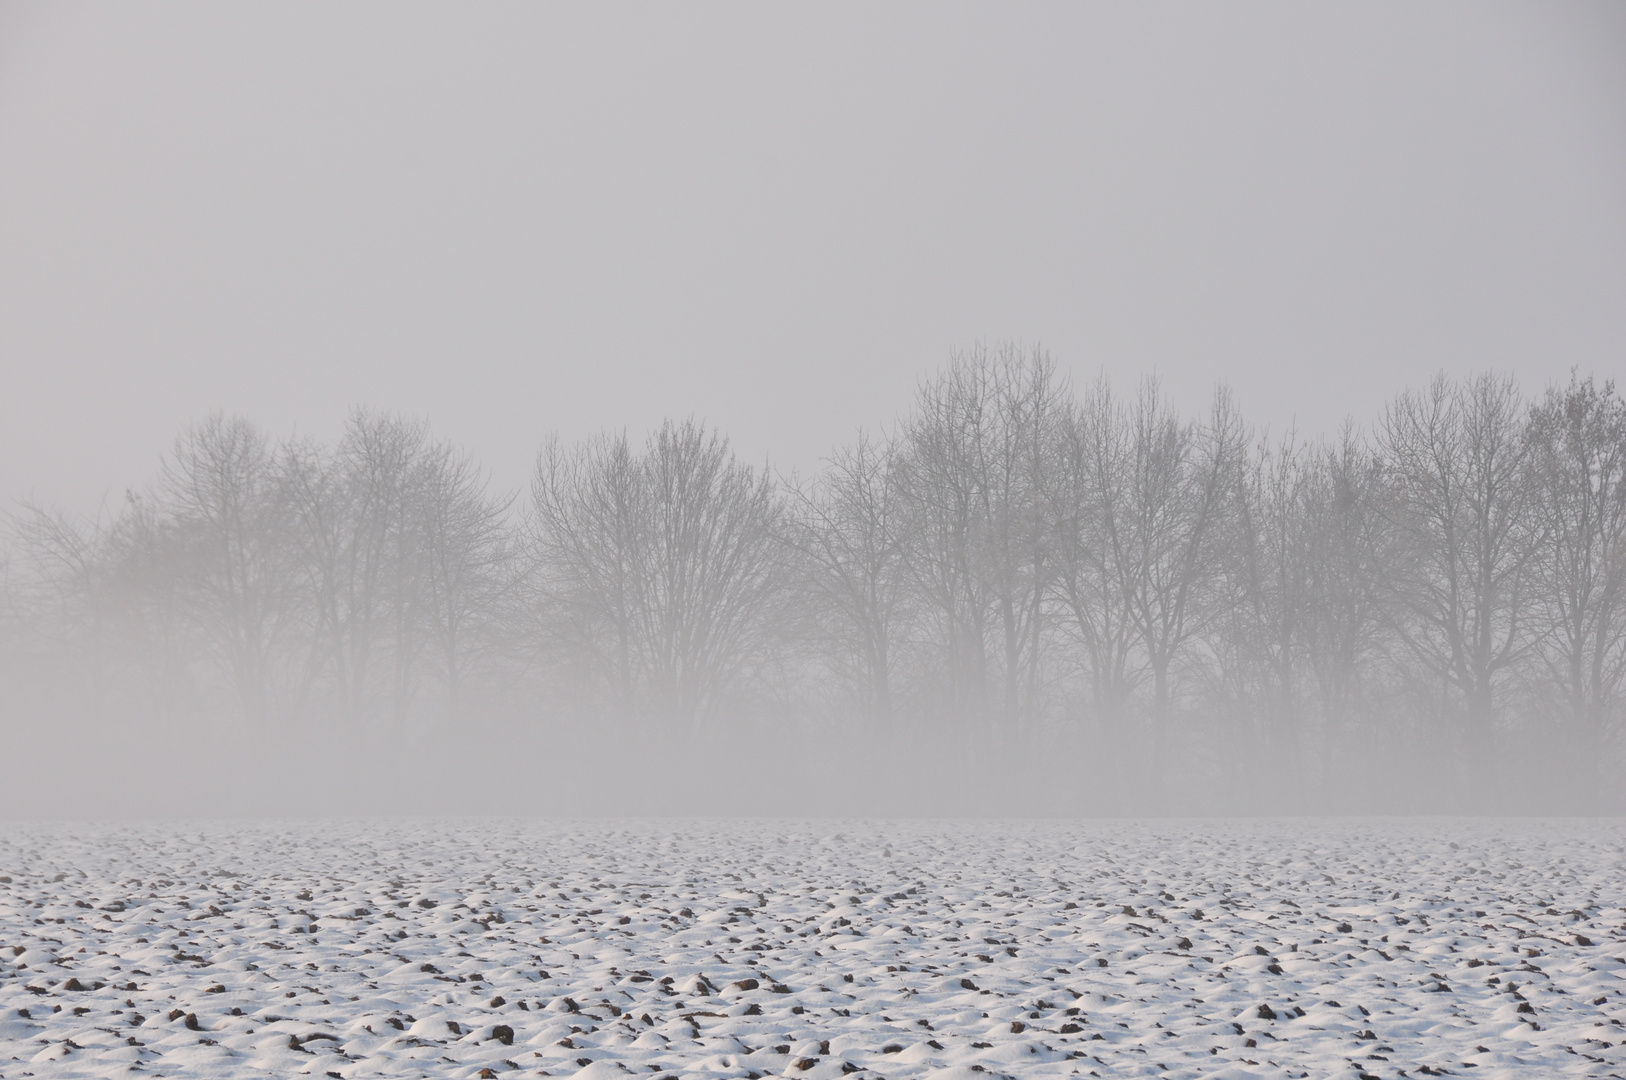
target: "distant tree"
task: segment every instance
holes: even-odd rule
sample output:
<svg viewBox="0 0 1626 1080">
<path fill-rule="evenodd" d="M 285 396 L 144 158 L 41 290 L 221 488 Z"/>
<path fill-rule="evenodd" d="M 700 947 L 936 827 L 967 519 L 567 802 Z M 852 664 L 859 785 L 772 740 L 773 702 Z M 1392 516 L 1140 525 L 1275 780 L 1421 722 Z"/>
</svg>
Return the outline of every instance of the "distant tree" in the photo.
<svg viewBox="0 0 1626 1080">
<path fill-rule="evenodd" d="M 1104 378 L 1068 414 L 1062 426 L 1053 498 L 1056 523 L 1051 540 L 1055 592 L 1070 637 L 1080 646 L 1090 712 L 1110 747 L 1127 735 L 1131 696 L 1141 683 L 1144 670 L 1131 603 L 1142 576 L 1139 545 L 1133 543 L 1128 520 L 1135 449 L 1127 414 Z"/>
<path fill-rule="evenodd" d="M 1182 421 L 1169 408 L 1156 381 L 1148 379 L 1130 413 L 1132 462 L 1121 528 L 1135 576 L 1126 582 L 1129 614 L 1139 648 L 1144 651 L 1151 689 L 1152 753 L 1157 776 L 1168 776 L 1171 751 L 1175 669 L 1211 619 L 1223 537 L 1221 526 L 1244 449 L 1243 429 L 1228 392 L 1217 391 L 1208 422 L 1201 426 Z"/>
<path fill-rule="evenodd" d="M 1389 578 L 1398 557 L 1383 463 L 1347 425 L 1337 439 L 1313 452 L 1303 510 L 1308 567 L 1305 630 L 1306 657 L 1313 682 L 1317 713 L 1323 726 L 1321 773 L 1325 790 L 1342 786 L 1357 739 L 1358 720 L 1372 716 L 1382 692 L 1381 681 L 1390 661 L 1385 604 L 1392 593 Z"/>
<path fill-rule="evenodd" d="M 288 448 L 288 482 L 297 512 L 298 559 L 308 581 L 315 616 L 307 679 L 330 676 L 336 689 L 340 714 L 350 722 L 364 721 L 378 703 L 391 703 L 397 727 L 405 718 L 419 651 L 416 644 L 420 535 L 415 519 L 414 489 L 428 443 L 426 428 L 418 422 L 354 409 L 341 440 L 333 449 L 307 443 Z"/>
<path fill-rule="evenodd" d="M 493 650 L 502 635 L 501 624 L 521 575 L 506 524 L 512 499 L 489 495 L 485 478 L 469 456 L 445 444 L 435 444 L 424 451 L 413 475 L 408 515 L 417 534 L 416 603 L 428 640 L 427 652 L 445 688 L 447 718 L 458 721 L 465 685 L 471 671 Z"/>
<path fill-rule="evenodd" d="M 1019 736 L 1033 723 L 1039 704 L 1041 648 L 1051 570 L 1048 563 L 1050 502 L 1046 487 L 1054 470 L 1064 391 L 1044 350 L 1007 343 L 991 350 L 982 344 L 952 357 L 950 365 L 922 386 L 904 428 L 899 483 L 907 518 L 907 562 L 915 589 L 935 625 L 950 706 L 967 722 L 987 732 L 997 723 Z M 997 713 L 992 699 L 996 672 L 1003 692 Z"/>
<path fill-rule="evenodd" d="M 1233 497 L 1221 527 L 1220 579 L 1227 592 L 1211 625 L 1212 652 L 1219 660 L 1219 682 L 1243 722 L 1258 735 L 1252 746 L 1274 769 L 1278 794 L 1292 806 L 1300 800 L 1306 718 L 1304 708 L 1312 597 L 1312 552 L 1308 506 L 1312 476 L 1307 450 L 1290 435 L 1275 443 L 1260 442 L 1250 456 L 1238 464 Z"/>
<path fill-rule="evenodd" d="M 1380 429 L 1380 445 L 1391 479 L 1393 518 L 1401 543 L 1387 576 L 1395 625 L 1413 660 L 1449 694 L 1447 701 L 1459 719 L 1470 766 L 1484 773 L 1493 763 L 1494 739 L 1506 683 L 1531 642 L 1528 605 L 1533 562 L 1546 535 L 1531 469 L 1532 455 L 1518 391 L 1511 378 L 1486 373 L 1455 384 L 1440 375 L 1424 393 L 1405 392 L 1389 407 Z"/>
<path fill-rule="evenodd" d="M 303 616 L 300 573 L 294 558 L 295 505 L 282 459 L 264 435 L 247 421 L 216 415 L 182 435 L 163 467 L 159 487 L 162 503 L 177 525 L 175 539 L 182 546 L 183 596 L 203 641 L 227 674 L 245 718 L 255 726 L 269 719 L 274 690 L 289 642 Z"/>
<path fill-rule="evenodd" d="M 929 681 L 940 687 L 930 708 L 963 729 L 984 728 L 989 716 L 989 659 L 987 651 L 992 599 L 978 564 L 982 515 L 985 505 L 976 454 L 989 406 L 986 368 L 955 362 L 935 380 L 922 386 L 904 430 L 904 453 L 900 456 L 899 488 L 906 520 L 903 532 L 911 592 L 920 600 L 920 634 L 936 655 Z"/>
<path fill-rule="evenodd" d="M 691 421 L 664 424 L 635 458 L 623 438 L 600 438 L 573 452 L 550 447 L 541 455 L 533 485 L 532 548 L 541 601 L 556 616 L 552 631 L 572 651 L 608 673 L 622 709 L 635 699 L 638 711 L 680 729 L 703 727 L 739 690 L 778 632 L 787 578 L 779 533 L 781 503 L 771 477 L 736 460 L 723 437 Z"/>
<path fill-rule="evenodd" d="M 123 510 L 107 534 L 101 558 L 115 589 L 106 599 L 110 604 L 109 615 L 119 623 L 122 649 L 154 715 L 166 717 L 192 717 L 198 704 L 198 633 L 189 605 L 187 553 L 177 524 L 149 495 L 127 491 Z"/>
<path fill-rule="evenodd" d="M 14 645 L 22 655 L 32 656 L 34 664 L 62 659 L 69 664 L 68 682 L 85 694 L 87 703 L 99 709 L 111 689 L 122 643 L 117 608 L 118 577 L 109 557 L 114 526 L 104 520 L 84 521 L 30 504 L 8 517 L 6 530 L 9 550 L 6 601 L 16 632 Z"/>
<path fill-rule="evenodd" d="M 1532 576 L 1533 614 L 1539 639 L 1538 683 L 1544 699 L 1551 693 L 1561 707 L 1563 730 L 1568 743 L 1566 773 L 1575 779 L 1583 808 L 1597 809 L 1605 777 L 1602 764 L 1624 720 L 1622 690 L 1626 680 L 1626 405 L 1611 384 L 1573 374 L 1566 388 L 1551 388 L 1531 412 L 1530 427 L 1533 446 L 1532 493 L 1544 540 L 1535 551 Z"/>
<path fill-rule="evenodd" d="M 530 562 L 540 630 L 547 645 L 581 675 L 580 683 L 607 691 L 613 715 L 624 724 L 636 718 L 644 668 L 636 618 L 643 595 L 641 575 L 646 539 L 646 494 L 642 464 L 634 455 L 624 433 L 597 436 L 569 449 L 553 439 L 540 452 L 531 484 Z"/>
<path fill-rule="evenodd" d="M 642 461 L 646 493 L 645 542 L 640 545 L 640 599 L 636 619 L 657 711 L 685 725 L 698 727 L 726 701 L 775 639 L 786 582 L 778 535 L 781 503 L 771 476 L 737 461 L 723 436 L 689 421 L 665 424 L 649 441 Z"/>
<path fill-rule="evenodd" d="M 1270 770 L 1269 794 L 1289 805 L 1353 806 L 1377 796 L 1417 807 L 1488 805 L 1486 777 L 1507 763 L 1561 768 L 1569 809 L 1619 808 L 1609 778 L 1626 733 L 1626 404 L 1612 384 L 1576 374 L 1526 407 L 1512 378 L 1486 373 L 1399 395 L 1376 428 L 1309 445 L 1256 439 L 1223 389 L 1203 418 L 1177 415 L 1154 378 L 1120 398 L 1103 378 L 1075 398 L 1042 349 L 1008 343 L 962 350 L 924 381 L 891 437 L 860 434 L 809 477 L 778 478 L 739 460 L 719 431 L 670 421 L 639 444 L 615 434 L 541 449 L 522 516 L 469 457 L 411 418 L 354 410 L 339 440 L 273 440 L 245 420 L 214 416 L 182 433 L 155 482 L 92 520 L 27 506 L 0 519 L 0 712 L 94 726 L 113 716 L 130 729 L 235 713 L 255 732 L 308 721 L 393 737 L 506 709 L 529 718 L 578 705 L 580 719 L 681 738 L 736 717 L 767 714 L 904 734 L 919 719 L 946 753 L 1030 768 L 1040 747 L 1066 770 L 1062 747 L 1085 747 L 1104 783 L 1172 807 L 1185 791 L 1201 804 L 1269 809 L 1263 786 L 1221 793 L 1196 782 L 1228 763 Z"/>
<path fill-rule="evenodd" d="M 894 671 L 905 590 L 896 447 L 862 433 L 852 446 L 838 449 L 828 461 L 826 471 L 809 485 L 787 484 L 786 541 L 803 557 L 805 592 L 817 610 L 816 625 L 822 626 L 818 648 L 858 701 L 864 718 L 873 726 L 886 728 L 893 720 Z"/>
</svg>

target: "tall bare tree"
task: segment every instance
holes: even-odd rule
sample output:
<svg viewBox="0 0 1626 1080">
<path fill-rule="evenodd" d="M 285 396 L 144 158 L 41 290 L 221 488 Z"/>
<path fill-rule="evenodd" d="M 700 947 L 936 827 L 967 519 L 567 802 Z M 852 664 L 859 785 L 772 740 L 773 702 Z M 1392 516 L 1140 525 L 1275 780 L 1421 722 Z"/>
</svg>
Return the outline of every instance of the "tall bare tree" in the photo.
<svg viewBox="0 0 1626 1080">
<path fill-rule="evenodd" d="M 411 641 L 418 576 L 418 532 L 414 518 L 414 488 L 428 444 L 426 428 L 419 422 L 358 409 L 350 414 L 343 438 L 333 450 L 308 443 L 288 449 L 290 489 L 298 511 L 301 566 L 309 576 L 315 621 L 308 678 L 329 674 L 335 684 L 341 716 L 355 723 L 366 719 L 380 704 L 391 703 L 398 725 L 404 717 L 406 703 L 401 697 L 399 671 L 413 667 L 418 654 Z"/>
<path fill-rule="evenodd" d="M 1099 734 L 1110 747 L 1123 744 L 1132 696 L 1143 674 L 1131 605 L 1141 574 L 1138 545 L 1132 543 L 1128 517 L 1133 473 L 1133 442 L 1127 415 L 1104 377 L 1092 387 L 1082 402 L 1070 411 L 1062 430 L 1054 498 L 1056 522 L 1051 541 L 1055 590 L 1071 635 L 1083 649 L 1081 659 L 1089 695 L 1088 705 Z"/>
<path fill-rule="evenodd" d="M 664 424 L 635 459 L 621 439 L 602 439 L 574 454 L 553 448 L 543 453 L 532 488 L 536 578 L 552 608 L 570 618 L 561 630 L 577 655 L 592 658 L 611 672 L 624 699 L 635 676 L 639 711 L 680 729 L 702 728 L 739 691 L 777 632 L 786 579 L 779 533 L 780 499 L 770 475 L 739 462 L 722 436 L 690 421 Z"/>
<path fill-rule="evenodd" d="M 1518 389 L 1510 377 L 1485 373 L 1454 383 L 1441 375 L 1425 393 L 1404 393 L 1388 408 L 1380 432 L 1382 450 L 1393 480 L 1394 508 L 1404 547 L 1389 576 L 1397 626 L 1415 662 L 1451 696 L 1445 701 L 1459 719 L 1472 767 L 1486 771 L 1493 763 L 1493 742 L 1505 685 L 1530 642 L 1527 605 L 1532 563 L 1545 536 L 1530 470 L 1531 456 Z"/>
<path fill-rule="evenodd" d="M 855 697 L 866 720 L 875 727 L 887 727 L 893 720 L 894 671 L 904 593 L 902 541 L 895 446 L 861 432 L 854 444 L 834 452 L 825 471 L 812 485 L 787 484 L 790 509 L 784 534 L 806 563 L 805 586 L 824 624 L 820 649 Z"/>
<path fill-rule="evenodd" d="M 186 596 L 204 641 L 228 674 L 245 718 L 255 726 L 267 721 L 288 646 L 302 616 L 299 572 L 290 556 L 296 517 L 283 462 L 267 438 L 248 421 L 216 415 L 182 435 L 162 469 L 160 494 L 177 523 L 178 539 L 186 552 Z"/>
<path fill-rule="evenodd" d="M 987 724 L 990 662 L 987 653 L 992 601 L 978 566 L 980 519 L 984 503 L 976 451 L 989 407 L 988 372 L 984 366 L 954 361 L 940 376 L 922 386 L 905 428 L 899 479 L 905 514 L 906 560 L 913 592 L 921 601 L 923 634 L 935 648 L 936 664 L 931 680 L 941 687 L 941 708 L 946 715 L 968 729 Z"/>
<path fill-rule="evenodd" d="M 416 548 L 419 554 L 415 592 L 435 668 L 445 688 L 446 715 L 457 722 L 469 673 L 500 643 L 502 618 L 518 583 L 519 573 L 506 525 L 512 499 L 492 496 L 478 467 L 468 455 L 444 443 L 428 447 L 414 473 L 408 514 L 419 536 Z"/>
<path fill-rule="evenodd" d="M 1218 657 L 1224 696 L 1239 708 L 1237 717 L 1255 736 L 1251 745 L 1273 768 L 1273 787 L 1288 805 L 1296 805 L 1302 793 L 1306 717 L 1304 708 L 1310 609 L 1311 566 L 1306 505 L 1311 479 L 1307 451 L 1291 434 L 1276 443 L 1261 441 L 1238 469 L 1234 495 L 1223 525 L 1222 580 L 1229 590 L 1213 625 L 1211 652 Z"/>
<path fill-rule="evenodd" d="M 656 710 L 687 726 L 701 727 L 761 659 L 776 632 L 785 583 L 778 533 L 781 504 L 772 477 L 737 460 L 723 436 L 688 421 L 666 424 L 648 440 L 643 462 L 646 496 L 646 528 L 639 569 L 642 600 L 636 613 Z"/>
<path fill-rule="evenodd" d="M 83 691 L 87 704 L 100 709 L 112 687 L 123 637 L 117 616 L 122 582 L 110 556 L 118 523 L 100 519 L 87 521 L 30 504 L 8 518 L 6 533 L 10 550 L 7 603 L 17 628 L 15 646 L 37 666 L 54 660 L 67 662 L 69 670 L 60 674 L 68 684 Z"/>
<path fill-rule="evenodd" d="M 550 647 L 580 673 L 579 688 L 602 688 L 608 692 L 614 716 L 624 724 L 636 718 L 643 667 L 636 615 L 643 598 L 641 568 L 645 538 L 646 495 L 642 465 L 633 452 L 624 433 L 597 436 L 571 449 L 551 440 L 539 454 L 531 486 L 530 554 L 532 582 L 540 610 L 540 627 Z"/>
<path fill-rule="evenodd" d="M 1204 629 L 1218 565 L 1220 525 L 1244 448 L 1243 430 L 1228 392 L 1218 390 L 1207 424 L 1200 426 L 1180 420 L 1168 406 L 1155 379 L 1146 380 L 1131 412 L 1132 466 L 1123 528 L 1136 576 L 1127 582 L 1130 616 L 1139 648 L 1144 650 L 1151 689 L 1152 754 L 1157 776 L 1167 776 L 1172 748 L 1175 668 Z"/>
<path fill-rule="evenodd" d="M 1347 425 L 1337 440 L 1319 447 L 1313 457 L 1303 510 L 1308 562 L 1306 638 L 1307 658 L 1315 689 L 1316 710 L 1321 722 L 1321 773 L 1323 790 L 1341 789 L 1352 773 L 1347 767 L 1357 739 L 1358 721 L 1376 718 L 1383 676 L 1391 664 L 1385 607 L 1389 576 L 1397 561 L 1385 470 L 1381 461 Z"/>
<path fill-rule="evenodd" d="M 951 707 L 964 719 L 987 731 L 997 723 L 1018 736 L 1030 725 L 1038 707 L 1044 603 L 1050 583 L 1048 483 L 1054 470 L 1064 391 L 1044 350 L 1007 343 L 993 350 L 981 345 L 954 355 L 946 368 L 922 386 L 905 428 L 900 487 L 909 518 L 907 560 L 917 590 L 935 622 Z M 996 673 L 1004 693 L 997 712 L 992 698 Z"/>
<path fill-rule="evenodd" d="M 1573 374 L 1566 388 L 1551 388 L 1531 412 L 1531 433 L 1534 446 L 1533 493 L 1545 536 L 1534 562 L 1533 591 L 1540 636 L 1538 681 L 1544 694 L 1553 692 L 1563 707 L 1563 727 L 1570 747 L 1566 771 L 1577 780 L 1583 809 L 1596 809 L 1604 777 L 1602 767 L 1609 741 L 1619 733 L 1623 718 L 1623 687 L 1626 683 L 1626 405 L 1611 384 Z"/>
</svg>

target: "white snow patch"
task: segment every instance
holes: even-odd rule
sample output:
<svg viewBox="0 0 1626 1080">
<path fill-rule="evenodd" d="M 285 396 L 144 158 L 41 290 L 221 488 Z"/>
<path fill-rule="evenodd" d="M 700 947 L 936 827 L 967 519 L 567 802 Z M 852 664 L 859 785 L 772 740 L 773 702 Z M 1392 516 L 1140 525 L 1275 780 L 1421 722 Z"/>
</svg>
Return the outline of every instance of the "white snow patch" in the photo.
<svg viewBox="0 0 1626 1080">
<path fill-rule="evenodd" d="M 123 1076 L 584 1076 L 846 1077 L 1150 1076 L 1236 1078 L 1351 1076 L 1602 1077 L 1626 1074 L 1626 831 L 1620 822 L 1368 821 L 1156 823 L 798 822 L 784 821 L 291 823 L 249 825 L 7 826 L 0 830 L 0 1078 Z"/>
</svg>

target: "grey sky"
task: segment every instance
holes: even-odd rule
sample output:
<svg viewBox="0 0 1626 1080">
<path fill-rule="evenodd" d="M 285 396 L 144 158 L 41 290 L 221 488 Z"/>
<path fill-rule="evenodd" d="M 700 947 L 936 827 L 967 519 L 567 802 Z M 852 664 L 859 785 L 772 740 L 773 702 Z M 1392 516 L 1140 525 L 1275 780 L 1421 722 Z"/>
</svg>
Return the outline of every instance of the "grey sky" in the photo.
<svg viewBox="0 0 1626 1080">
<path fill-rule="evenodd" d="M 1320 433 L 1348 414 L 1369 421 L 1391 393 L 1439 368 L 1513 367 L 1531 389 L 1575 365 L 1614 375 L 1626 353 L 1626 6 L 1553 4 L 937 5 L 10 5 L 0 8 L 0 500 L 33 495 L 82 510 L 149 478 L 179 427 L 217 408 L 249 415 L 276 432 L 334 433 L 352 402 L 422 414 L 479 455 L 503 485 L 519 485 L 541 439 L 696 414 L 722 427 L 748 455 L 806 468 L 858 426 L 884 423 L 903 408 L 918 377 L 976 337 L 1041 339 L 1077 381 L 1104 370 L 1124 384 L 1155 367 L 1183 407 L 1198 409 L 1218 379 L 1229 379 L 1251 419 Z"/>
</svg>

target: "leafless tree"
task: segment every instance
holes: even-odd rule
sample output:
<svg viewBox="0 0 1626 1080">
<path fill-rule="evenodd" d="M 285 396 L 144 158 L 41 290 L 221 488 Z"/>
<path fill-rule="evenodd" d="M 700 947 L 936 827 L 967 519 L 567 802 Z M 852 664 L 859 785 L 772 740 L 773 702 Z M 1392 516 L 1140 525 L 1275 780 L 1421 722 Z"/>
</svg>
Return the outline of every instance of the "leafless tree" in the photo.
<svg viewBox="0 0 1626 1080">
<path fill-rule="evenodd" d="M 1218 660 L 1217 682 L 1235 710 L 1236 719 L 1262 738 L 1249 741 L 1272 768 L 1274 789 L 1292 805 L 1299 799 L 1305 734 L 1304 687 L 1307 677 L 1312 570 L 1306 501 L 1312 479 L 1306 450 L 1290 435 L 1275 443 L 1261 441 L 1252 455 L 1239 466 L 1231 504 L 1223 519 L 1220 580 L 1227 592 L 1211 624 L 1211 652 Z"/>
<path fill-rule="evenodd" d="M 1531 432 L 1534 445 L 1533 494 L 1545 536 L 1534 561 L 1533 592 L 1540 636 L 1538 681 L 1544 694 L 1553 693 L 1562 705 L 1569 760 L 1566 770 L 1578 782 L 1581 806 L 1595 810 L 1603 778 L 1600 765 L 1623 720 L 1622 688 L 1626 680 L 1626 405 L 1609 381 L 1602 385 L 1574 374 L 1565 389 L 1551 388 L 1531 413 Z"/>
<path fill-rule="evenodd" d="M 154 714 L 178 719 L 194 717 L 198 705 L 197 631 L 188 608 L 188 569 L 177 523 L 169 517 L 150 495 L 127 492 L 123 511 L 109 532 L 101 555 L 105 571 L 117 582 L 112 610 L 123 625 L 124 649 L 133 660 L 134 674 L 145 687 L 147 700 Z"/>
<path fill-rule="evenodd" d="M 1030 726 L 1038 711 L 1045 602 L 1050 583 L 1048 483 L 1054 470 L 1063 391 L 1050 360 L 1042 349 L 1006 344 L 992 350 L 980 345 L 956 355 L 937 377 L 923 384 L 905 428 L 900 484 L 908 519 L 907 563 L 917 590 L 934 620 L 951 704 L 961 717 L 988 731 L 997 717 L 1006 729 L 1019 736 Z M 1003 688 L 1002 708 L 996 713 L 991 698 L 995 668 Z"/>
<path fill-rule="evenodd" d="M 1141 576 L 1138 546 L 1130 543 L 1128 516 L 1134 456 L 1128 416 L 1105 379 L 1101 379 L 1068 415 L 1062 429 L 1053 498 L 1056 523 L 1051 540 L 1055 592 L 1072 636 L 1080 648 L 1091 713 L 1106 746 L 1120 746 L 1129 720 L 1130 701 L 1143 673 L 1130 604 Z"/>
<path fill-rule="evenodd" d="M 533 486 L 533 550 L 537 556 L 536 578 L 551 606 L 570 617 L 563 632 L 575 636 L 574 650 L 610 672 L 624 701 L 635 685 L 642 715 L 654 715 L 680 730 L 704 726 L 740 688 L 779 629 L 779 604 L 786 584 L 778 525 L 782 507 L 771 476 L 737 461 L 722 437 L 690 421 L 664 424 L 635 459 L 622 439 L 601 439 L 576 453 L 544 450 Z"/>
<path fill-rule="evenodd" d="M 1308 570 L 1305 634 L 1307 659 L 1315 690 L 1316 711 L 1321 721 L 1321 777 L 1324 791 L 1342 788 L 1349 771 L 1359 718 L 1375 719 L 1383 675 L 1391 663 L 1385 609 L 1389 574 L 1398 558 L 1387 498 L 1386 473 L 1379 459 L 1347 425 L 1337 440 L 1319 447 L 1313 455 L 1303 508 Z"/>
<path fill-rule="evenodd" d="M 642 466 L 623 434 L 598 436 L 570 449 L 553 440 L 539 454 L 531 487 L 530 558 L 541 631 L 550 647 L 583 674 L 578 682 L 588 688 L 601 685 L 608 691 L 615 718 L 629 724 L 636 714 L 643 667 L 635 617 L 641 603 L 646 496 Z"/>
<path fill-rule="evenodd" d="M 820 651 L 850 689 L 868 723 L 885 729 L 893 720 L 894 670 L 904 595 L 904 571 L 895 445 L 861 433 L 853 445 L 836 450 L 825 472 L 810 485 L 786 484 L 790 507 L 785 530 L 787 541 L 804 559 L 806 591 L 823 623 Z"/>
<path fill-rule="evenodd" d="M 244 717 L 255 727 L 267 721 L 289 639 L 300 620 L 300 576 L 292 559 L 295 509 L 283 463 L 267 438 L 247 421 L 214 416 L 181 436 L 163 467 L 159 491 L 177 526 L 177 538 L 186 551 L 186 597 L 205 643 L 228 673 Z"/>
<path fill-rule="evenodd" d="M 108 557 L 116 524 L 103 520 L 86 521 L 29 504 L 8 518 L 8 607 L 17 627 L 16 647 L 38 666 L 56 660 L 67 661 L 73 669 L 66 682 L 83 689 L 91 706 L 99 709 L 109 691 L 121 641 L 115 597 L 120 584 Z"/>
<path fill-rule="evenodd" d="M 333 450 L 310 443 L 289 448 L 289 489 L 298 511 L 299 561 L 309 577 L 315 621 L 307 679 L 330 675 L 336 688 L 340 714 L 351 722 L 364 721 L 376 703 L 391 702 L 397 727 L 404 719 L 417 648 L 413 648 L 419 535 L 412 518 L 415 480 L 426 450 L 428 434 L 421 422 L 353 410 L 343 437 Z M 387 682 L 379 686 L 378 664 L 385 663 Z"/>
<path fill-rule="evenodd" d="M 1405 545 L 1387 574 L 1397 628 L 1421 671 L 1454 696 L 1445 701 L 1460 719 L 1471 766 L 1483 772 L 1492 765 L 1493 743 L 1505 683 L 1530 642 L 1527 606 L 1531 566 L 1544 536 L 1530 470 L 1531 457 L 1518 390 L 1510 377 L 1481 373 L 1457 384 L 1440 375 L 1425 393 L 1404 393 L 1388 409 L 1381 428 L 1382 451 L 1393 482 L 1395 521 Z"/>
<path fill-rule="evenodd" d="M 1217 572 L 1221 521 L 1244 448 L 1242 427 L 1228 392 L 1218 391 L 1207 424 L 1199 426 L 1180 420 L 1169 408 L 1156 381 L 1148 379 L 1131 411 L 1132 463 L 1122 530 L 1136 575 L 1127 582 L 1129 614 L 1139 648 L 1144 650 L 1151 689 L 1152 754 L 1157 776 L 1167 776 L 1172 746 L 1175 668 L 1202 631 L 1213 610 L 1207 604 Z"/>
<path fill-rule="evenodd" d="M 643 460 L 647 498 L 645 543 L 641 547 L 640 575 L 643 597 L 636 613 L 657 710 L 688 726 L 700 726 L 762 657 L 764 647 L 772 642 L 785 583 L 778 539 L 780 500 L 771 476 L 737 461 L 723 437 L 689 421 L 665 424 L 649 441 Z"/>
<path fill-rule="evenodd" d="M 987 639 L 991 621 L 991 597 L 977 565 L 979 518 L 983 503 L 974 451 L 987 403 L 986 371 L 956 364 L 922 388 L 905 430 L 905 449 L 900 458 L 899 481 L 906 522 L 903 532 L 911 590 L 920 601 L 922 646 L 930 646 L 936 661 L 927 681 L 938 686 L 942 711 L 964 728 L 980 727 L 988 721 L 989 663 Z"/>
<path fill-rule="evenodd" d="M 447 718 L 457 722 L 468 675 L 491 652 L 501 636 L 500 624 L 520 574 L 508 535 L 507 518 L 512 499 L 489 495 L 486 480 L 470 457 L 445 443 L 428 447 L 414 471 L 408 515 L 417 534 L 416 610 L 421 614 L 435 668 L 445 688 Z"/>
</svg>

